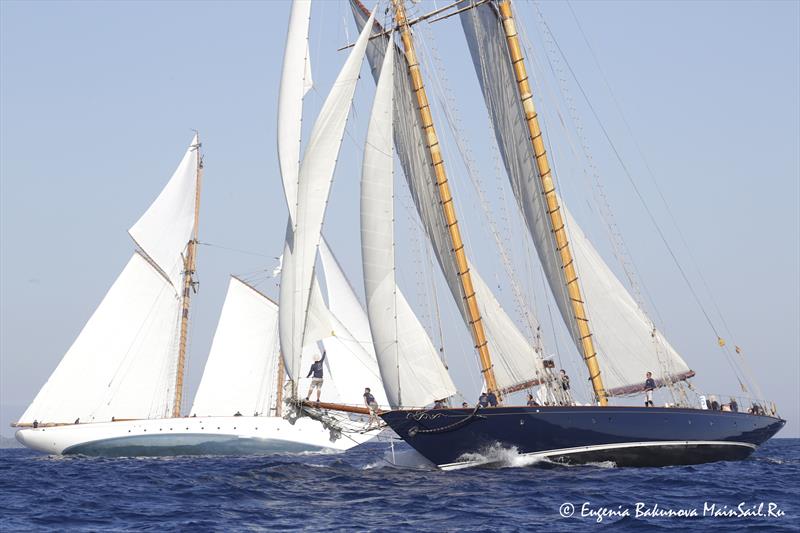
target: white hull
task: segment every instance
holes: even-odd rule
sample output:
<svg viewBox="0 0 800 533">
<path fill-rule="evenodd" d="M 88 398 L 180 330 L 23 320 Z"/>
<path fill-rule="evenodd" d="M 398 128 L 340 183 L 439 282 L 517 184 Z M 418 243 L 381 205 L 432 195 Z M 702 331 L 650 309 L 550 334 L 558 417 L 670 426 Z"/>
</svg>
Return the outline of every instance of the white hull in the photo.
<svg viewBox="0 0 800 533">
<path fill-rule="evenodd" d="M 306 417 L 296 420 L 294 424 L 280 417 L 242 417 L 201 417 L 121 421 L 20 429 L 16 433 L 17 440 L 30 449 L 52 454 L 77 454 L 93 456 L 162 456 L 185 455 L 231 455 L 310 452 L 319 451 L 345 451 L 377 436 L 379 429 L 363 433 L 348 433 L 335 436 L 319 422 Z"/>
</svg>

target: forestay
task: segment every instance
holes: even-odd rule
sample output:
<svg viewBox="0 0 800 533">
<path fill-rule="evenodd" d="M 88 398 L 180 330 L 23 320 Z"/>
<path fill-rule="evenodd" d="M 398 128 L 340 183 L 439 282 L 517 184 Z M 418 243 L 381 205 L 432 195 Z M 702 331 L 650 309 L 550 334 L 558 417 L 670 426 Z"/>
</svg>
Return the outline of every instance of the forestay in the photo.
<svg viewBox="0 0 800 533">
<path fill-rule="evenodd" d="M 530 233 L 559 310 L 578 349 L 581 343 L 553 233 L 549 225 L 547 210 L 526 120 L 519 96 L 503 29 L 495 6 L 490 2 L 460 13 L 461 21 L 513 192 Z M 583 297 L 597 350 L 601 357 L 605 387 L 610 395 L 632 393 L 642 389 L 646 372 L 651 370 L 661 384 L 693 376 L 683 360 L 659 332 L 598 254 L 560 200 L 571 248 L 583 291 Z"/>
<path fill-rule="evenodd" d="M 283 256 L 283 271 L 280 288 L 279 328 L 281 349 L 288 373 L 294 379 L 299 378 L 302 351 L 305 345 L 313 343 L 320 339 L 306 337 L 305 327 L 311 293 L 317 250 L 321 236 L 321 230 L 334 170 L 362 61 L 369 32 L 365 31 L 360 36 L 335 82 L 314 125 L 299 172 L 297 195 L 296 219 L 293 228 L 287 228 L 287 238 Z"/>
<path fill-rule="evenodd" d="M 457 269 L 439 199 L 435 178 L 423 135 L 415 98 L 412 89 L 403 52 L 395 54 L 394 65 L 394 140 L 400 162 L 416 208 L 434 250 L 437 260 L 464 321 L 468 326 L 469 318 L 458 277 Z M 518 329 L 486 285 L 482 282 L 482 288 L 477 298 L 494 365 L 497 382 L 501 389 L 508 389 L 538 379 L 541 362 L 539 354 L 532 348 L 532 344 Z M 375 81 L 379 79 L 386 47 L 389 41 L 388 37 L 372 39 L 367 49 L 367 55 Z M 351 5 L 358 28 L 370 27 L 365 22 L 366 17 L 358 0 L 351 0 Z M 474 264 L 469 266 L 474 282 L 479 276 Z M 373 28 L 373 35 L 382 34 L 383 30 L 377 23 Z"/>
<path fill-rule="evenodd" d="M 141 249 L 164 273 L 178 290 L 182 287 L 183 263 L 183 255 L 194 231 L 197 184 L 198 154 L 199 143 L 196 135 L 170 180 L 150 207 L 130 229 L 129 234 Z"/>
<path fill-rule="evenodd" d="M 192 406 L 191 413 L 198 416 L 231 416 L 238 412 L 246 416 L 259 414 L 265 416 L 274 415 L 276 407 L 279 365 L 278 324 L 278 305 L 249 285 L 232 276 L 201 381 Z"/>
<path fill-rule="evenodd" d="M 180 299 L 170 282 L 137 252 L 132 257 L 46 383 L 20 419 L 20 423 L 29 424 L 36 420 L 41 423 L 61 423 L 110 421 L 112 417 L 135 419 L 166 417 L 171 412 L 174 392 L 174 377 L 177 355 Z"/>
<path fill-rule="evenodd" d="M 394 81 L 394 45 L 389 41 L 376 92 L 366 138 L 361 183 L 361 221 L 362 255 L 367 306 L 371 336 L 389 402 L 392 408 L 427 405 L 437 399 L 450 397 L 457 391 L 429 337 L 396 285 L 394 250 L 393 161 L 393 131 L 392 124 Z"/>
</svg>

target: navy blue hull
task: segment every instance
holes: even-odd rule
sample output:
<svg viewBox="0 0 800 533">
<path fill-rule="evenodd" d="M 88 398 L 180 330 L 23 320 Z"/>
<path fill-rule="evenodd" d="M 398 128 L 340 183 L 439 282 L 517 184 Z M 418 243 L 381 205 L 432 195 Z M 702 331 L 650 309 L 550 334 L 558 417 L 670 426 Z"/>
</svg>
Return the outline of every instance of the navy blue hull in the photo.
<svg viewBox="0 0 800 533">
<path fill-rule="evenodd" d="M 470 409 L 401 410 L 382 413 L 381 417 L 404 440 L 429 460 L 443 468 L 456 468 L 486 462 L 482 458 L 491 457 L 491 450 L 499 448 L 514 449 L 520 455 L 540 455 L 554 460 L 575 463 L 612 461 L 619 466 L 661 466 L 744 459 L 782 428 L 786 421 L 777 418 L 741 413 L 678 408 L 612 407 L 577 406 L 573 407 L 502 407 L 482 409 L 476 412 Z"/>
</svg>

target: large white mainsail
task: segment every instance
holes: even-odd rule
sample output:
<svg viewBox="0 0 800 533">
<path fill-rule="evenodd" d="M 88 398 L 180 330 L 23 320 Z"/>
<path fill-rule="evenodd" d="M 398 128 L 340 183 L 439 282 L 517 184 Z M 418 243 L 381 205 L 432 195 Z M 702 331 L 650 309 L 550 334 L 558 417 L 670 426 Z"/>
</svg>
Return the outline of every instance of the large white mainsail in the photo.
<svg viewBox="0 0 800 533">
<path fill-rule="evenodd" d="M 566 288 L 566 281 L 554 237 L 549 225 L 547 209 L 523 108 L 520 102 L 502 23 L 494 5 L 483 4 L 461 13 L 461 21 L 489 113 L 514 195 L 533 240 L 547 280 L 552 290 L 559 310 L 576 345 L 581 350 L 580 334 Z M 672 348 L 598 254 L 560 200 L 568 237 L 583 291 L 583 297 L 597 351 L 601 358 L 604 384 L 609 395 L 627 394 L 642 390 L 645 372 L 652 371 L 660 385 L 689 377 L 693 374 L 678 353 Z"/>
<path fill-rule="evenodd" d="M 142 250 L 152 261 L 155 265 L 163 271 L 178 290 L 182 287 L 183 256 L 194 230 L 197 187 L 197 174 L 199 151 L 198 137 L 196 133 L 192 142 L 170 180 L 153 203 L 134 225 L 129 230 L 129 234 Z"/>
<path fill-rule="evenodd" d="M 451 247 L 446 222 L 443 215 L 432 165 L 428 153 L 414 94 L 412 90 L 404 54 L 399 53 L 395 55 L 394 98 L 394 140 L 398 155 L 413 201 L 433 248 L 439 265 L 466 325 L 470 321 L 458 275 L 458 270 Z M 474 265 L 469 265 L 474 284 L 480 282 L 478 305 L 495 367 L 496 380 L 500 389 L 513 389 L 536 381 L 540 378 L 541 358 L 528 339 L 521 333 L 494 296 L 486 284 L 475 280 L 480 278 Z M 373 36 L 367 49 L 367 55 L 375 81 L 379 78 L 389 37 L 373 38 L 384 30 L 376 24 L 373 28 Z M 358 28 L 367 28 L 366 17 L 358 0 L 350 0 Z"/>
<path fill-rule="evenodd" d="M 251 286 L 232 276 L 200 384 L 190 412 L 198 416 L 232 416 L 238 412 L 247 417 L 257 413 L 266 416 L 275 414 L 277 395 L 279 365 L 278 326 L 278 305 Z"/>
<path fill-rule="evenodd" d="M 170 282 L 141 255 L 136 252 L 114 283 L 44 386 L 19 420 L 20 424 L 41 423 L 72 423 L 78 418 L 83 422 L 109 421 L 113 418 L 148 418 L 168 416 L 171 411 L 174 391 L 174 365 L 176 360 L 180 299 Z"/>
<path fill-rule="evenodd" d="M 394 408 L 406 406 L 424 406 L 438 399 L 452 396 L 456 389 L 432 342 L 396 285 L 394 250 L 393 161 L 393 139 L 394 45 L 390 38 L 377 86 L 365 144 L 361 186 L 361 224 L 363 269 L 369 321 L 374 347 L 390 405 Z"/>
<path fill-rule="evenodd" d="M 299 172 L 294 227 L 287 229 L 287 238 L 283 256 L 283 271 L 280 288 L 279 332 L 281 349 L 289 376 L 296 381 L 300 376 L 301 359 L 304 346 L 321 339 L 306 337 L 306 324 L 317 253 L 326 206 L 337 158 L 369 35 L 369 31 L 363 31 L 338 76 L 322 108 L 313 128 Z"/>
</svg>

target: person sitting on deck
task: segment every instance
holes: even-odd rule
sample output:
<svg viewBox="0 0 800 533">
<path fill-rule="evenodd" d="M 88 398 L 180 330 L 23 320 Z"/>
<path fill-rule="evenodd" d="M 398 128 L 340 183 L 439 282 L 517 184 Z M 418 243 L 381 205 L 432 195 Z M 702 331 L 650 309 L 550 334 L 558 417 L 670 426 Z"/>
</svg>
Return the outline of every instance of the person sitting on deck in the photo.
<svg viewBox="0 0 800 533">
<path fill-rule="evenodd" d="M 372 426 L 373 424 L 378 425 L 379 423 L 378 416 L 377 418 L 378 405 L 374 397 L 371 393 L 371 389 L 368 387 L 366 387 L 363 396 L 365 404 L 370 410 L 369 426 Z"/>
<path fill-rule="evenodd" d="M 462 402 L 461 407 L 464 408 L 469 408 L 469 404 L 466 402 Z"/>
<path fill-rule="evenodd" d="M 307 396 L 305 400 L 309 401 L 311 395 L 313 390 L 317 389 L 316 398 L 318 404 L 320 400 L 321 390 L 323 383 L 323 364 L 326 356 L 326 352 L 323 352 L 322 357 L 315 356 L 314 361 L 306 377 L 312 377 L 311 385 L 310 385 Z"/>
<path fill-rule="evenodd" d="M 735 399 L 736 398 L 731 398 L 729 403 L 731 411 L 734 412 L 738 412 L 738 405 Z"/>
<path fill-rule="evenodd" d="M 497 407 L 498 405 L 498 401 L 497 397 L 494 392 L 490 391 L 487 396 L 487 400 L 490 407 Z"/>
<path fill-rule="evenodd" d="M 654 407 L 653 398 L 653 391 L 657 388 L 651 372 L 646 372 L 646 379 L 644 387 L 646 396 L 645 407 Z"/>
<path fill-rule="evenodd" d="M 531 393 L 529 393 L 527 397 L 527 406 L 531 407 L 538 406 L 540 404 L 536 401 Z"/>
<path fill-rule="evenodd" d="M 435 400 L 433 409 L 442 409 L 447 407 L 446 402 L 445 404 L 445 399 L 438 399 L 440 400 Z"/>
<path fill-rule="evenodd" d="M 488 396 L 486 392 L 483 392 L 480 396 L 478 402 L 480 406 L 480 407 L 484 408 L 488 407 L 489 403 L 489 401 Z"/>
</svg>

